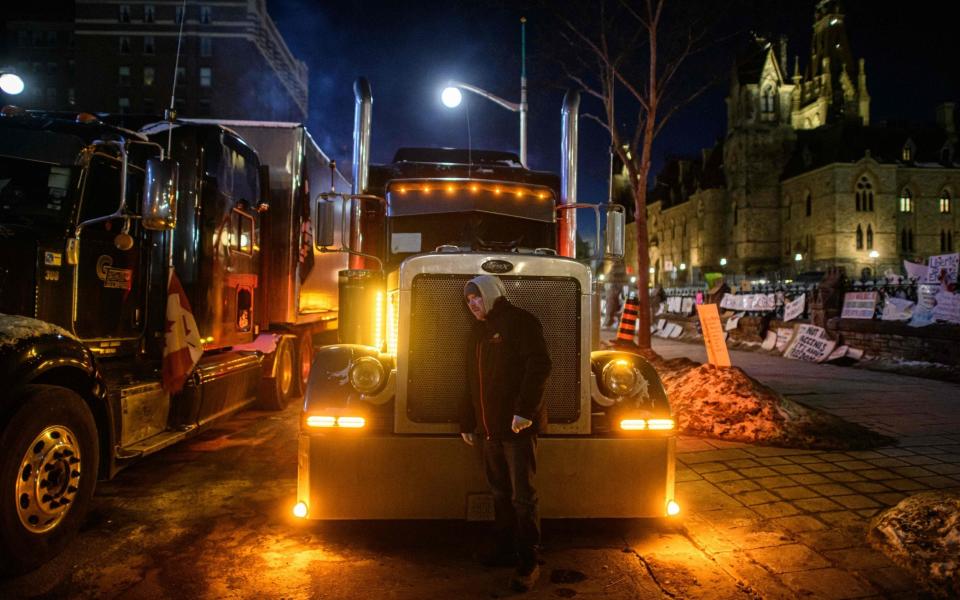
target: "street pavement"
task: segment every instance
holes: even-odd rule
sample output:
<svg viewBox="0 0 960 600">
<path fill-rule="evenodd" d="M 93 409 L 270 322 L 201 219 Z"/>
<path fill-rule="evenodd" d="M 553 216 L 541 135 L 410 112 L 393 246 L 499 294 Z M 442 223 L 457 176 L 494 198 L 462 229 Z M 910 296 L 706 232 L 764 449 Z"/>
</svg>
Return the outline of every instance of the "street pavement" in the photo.
<svg viewBox="0 0 960 600">
<path fill-rule="evenodd" d="M 956 409 L 960 385 L 891 374 L 792 361 L 756 353 L 732 351 L 732 363 L 794 399 L 897 438 L 897 446 L 859 452 L 803 451 L 680 437 L 676 486 L 683 513 L 670 520 L 545 521 L 542 578 L 525 598 L 686 599 L 819 598 L 923 598 L 913 577 L 864 543 L 868 518 L 916 490 L 960 488 L 960 421 Z M 458 522 L 326 523 L 296 521 L 289 515 L 296 489 L 298 406 L 294 403 L 281 413 L 243 412 L 197 437 L 157 453 L 98 486 L 91 512 L 77 540 L 63 554 L 31 574 L 0 581 L 0 598 L 247 599 L 440 599 L 520 597 L 507 589 L 509 570 L 482 568 L 473 557 L 486 524 Z M 665 357 L 684 356 L 705 361 L 701 345 L 655 340 L 655 349 Z"/>
<path fill-rule="evenodd" d="M 759 353 L 731 351 L 731 361 L 757 379 L 794 400 L 841 417 L 897 439 L 897 445 L 866 451 L 831 452 L 773 448 L 682 436 L 678 444 L 677 494 L 684 511 L 685 536 L 707 557 L 749 591 L 765 598 L 791 598 L 802 596 L 831 599 L 873 597 L 896 598 L 918 597 L 918 585 L 910 575 L 865 543 L 869 518 L 914 492 L 943 489 L 960 490 L 960 387 L 956 384 L 845 367 L 793 361 Z M 665 358 L 684 356 L 706 363 L 703 345 L 656 339 L 653 348 Z"/>
</svg>

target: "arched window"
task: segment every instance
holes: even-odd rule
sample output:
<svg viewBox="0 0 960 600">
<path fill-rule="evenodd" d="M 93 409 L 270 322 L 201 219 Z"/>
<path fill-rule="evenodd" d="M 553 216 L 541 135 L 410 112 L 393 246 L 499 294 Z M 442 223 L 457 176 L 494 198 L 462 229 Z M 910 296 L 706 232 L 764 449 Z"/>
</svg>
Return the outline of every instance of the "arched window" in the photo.
<svg viewBox="0 0 960 600">
<path fill-rule="evenodd" d="M 856 190 L 855 194 L 856 198 L 856 211 L 867 211 L 871 212 L 874 210 L 873 203 L 873 194 L 872 185 L 867 177 L 863 175 L 856 184 Z"/>
<path fill-rule="evenodd" d="M 765 86 L 761 95 L 761 111 L 762 117 L 766 120 L 772 119 L 775 108 L 775 94 L 773 86 L 769 85 Z"/>
<path fill-rule="evenodd" d="M 904 188 L 900 194 L 899 205 L 900 212 L 904 213 L 908 213 L 913 212 L 913 208 L 912 195 L 909 188 Z"/>
<path fill-rule="evenodd" d="M 805 207 L 806 217 L 810 217 L 812 213 L 812 198 L 809 192 L 806 196 Z"/>
<path fill-rule="evenodd" d="M 901 236 L 900 244 L 902 253 L 908 251 L 908 246 L 907 233 L 906 228 L 901 229 Z"/>
<path fill-rule="evenodd" d="M 862 250 L 864 245 L 863 232 L 861 225 L 858 224 L 856 231 L 856 250 Z"/>
<path fill-rule="evenodd" d="M 869 251 L 873 249 L 873 234 L 872 225 L 868 224 L 867 228 L 866 241 L 866 247 Z"/>
<path fill-rule="evenodd" d="M 941 193 L 939 201 L 939 212 L 942 214 L 949 214 L 951 211 L 951 195 L 949 190 L 944 189 Z"/>
<path fill-rule="evenodd" d="M 947 236 L 945 230 L 941 230 L 940 235 L 940 252 L 947 252 Z"/>
<path fill-rule="evenodd" d="M 912 229 L 907 228 L 909 229 L 907 230 L 908 236 L 908 250 L 912 252 L 913 250 L 914 252 L 914 235 Z"/>
<path fill-rule="evenodd" d="M 913 161 L 915 146 L 912 140 L 908 140 L 904 145 L 902 149 L 901 157 L 903 162 L 909 162 Z"/>
</svg>

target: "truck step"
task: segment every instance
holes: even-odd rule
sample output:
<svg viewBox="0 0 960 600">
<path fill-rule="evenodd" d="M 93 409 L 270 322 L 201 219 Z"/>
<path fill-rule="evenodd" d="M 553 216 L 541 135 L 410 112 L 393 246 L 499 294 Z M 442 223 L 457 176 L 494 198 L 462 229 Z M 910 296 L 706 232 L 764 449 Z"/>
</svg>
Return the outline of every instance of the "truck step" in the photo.
<svg viewBox="0 0 960 600">
<path fill-rule="evenodd" d="M 149 437 L 138 442 L 124 447 L 117 447 L 116 452 L 116 458 L 121 459 L 127 459 L 140 457 L 152 454 L 182 440 L 194 430 L 197 426 L 188 426 L 175 430 L 166 430 Z"/>
</svg>

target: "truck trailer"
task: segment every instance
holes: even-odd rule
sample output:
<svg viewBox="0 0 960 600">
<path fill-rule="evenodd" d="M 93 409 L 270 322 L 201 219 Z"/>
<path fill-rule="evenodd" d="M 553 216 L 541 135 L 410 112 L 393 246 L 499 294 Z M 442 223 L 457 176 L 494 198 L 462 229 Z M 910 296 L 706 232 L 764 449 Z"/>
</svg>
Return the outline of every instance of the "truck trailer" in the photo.
<svg viewBox="0 0 960 600">
<path fill-rule="evenodd" d="M 83 520 L 98 478 L 109 478 L 136 459 L 156 452 L 247 406 L 278 410 L 301 392 L 314 339 L 321 342 L 336 329 L 336 281 L 321 282 L 304 265 L 317 254 L 309 237 L 313 209 L 305 181 L 326 169 L 326 188 L 347 191 L 345 179 L 334 171 L 301 126 L 248 125 L 287 150 L 282 153 L 269 149 L 269 163 L 236 131 L 216 123 L 165 122 L 136 132 L 106 124 L 93 115 L 66 116 L 5 108 L 0 121 L 0 371 L 6 387 L 0 395 L 0 564 L 6 572 L 23 572 L 44 563 L 70 543 Z M 169 298 L 181 288 L 199 332 L 190 332 L 202 354 L 179 391 L 162 385 L 165 335 L 174 324 L 168 317 Z M 325 296 L 326 303 L 301 300 L 312 295 Z"/>
<path fill-rule="evenodd" d="M 473 319 L 462 297 L 465 283 L 479 274 L 496 274 L 505 284 L 509 301 L 536 315 L 542 325 L 553 367 L 544 392 L 549 424 L 539 441 L 537 484 L 544 518 L 633 518 L 671 516 L 680 510 L 674 496 L 676 427 L 668 399 L 656 371 L 641 355 L 623 348 L 600 348 L 598 286 L 590 266 L 576 256 L 576 211 L 593 210 L 598 223 L 595 246 L 609 259 L 622 258 L 624 218 L 622 206 L 577 204 L 576 186 L 578 94 L 568 92 L 562 108 L 562 176 L 526 169 L 514 153 L 468 149 L 409 148 L 398 150 L 391 164 L 368 166 L 372 96 L 366 79 L 356 82 L 353 189 L 350 195 L 320 194 L 316 242 L 324 251 L 350 254 L 351 268 L 340 272 L 340 343 L 316 349 L 306 392 L 299 436 L 298 489 L 293 514 L 308 519 L 490 519 L 493 509 L 477 449 L 464 444 L 459 434 L 458 405 L 466 392 L 466 342 Z M 606 223 L 605 240 L 600 244 L 600 218 Z M 331 233 L 343 230 L 341 247 Z"/>
</svg>

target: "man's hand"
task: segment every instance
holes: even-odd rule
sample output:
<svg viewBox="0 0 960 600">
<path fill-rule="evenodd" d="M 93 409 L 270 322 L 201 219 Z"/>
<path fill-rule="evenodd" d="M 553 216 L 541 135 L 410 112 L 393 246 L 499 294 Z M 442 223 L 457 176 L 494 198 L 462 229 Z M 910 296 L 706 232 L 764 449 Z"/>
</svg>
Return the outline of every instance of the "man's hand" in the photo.
<svg viewBox="0 0 960 600">
<path fill-rule="evenodd" d="M 514 433 L 518 433 L 524 429 L 532 425 L 532 421 L 518 415 L 514 415 L 513 418 L 511 428 Z"/>
<path fill-rule="evenodd" d="M 474 433 L 461 432 L 461 436 L 464 442 L 472 447 L 474 444 Z"/>
</svg>

